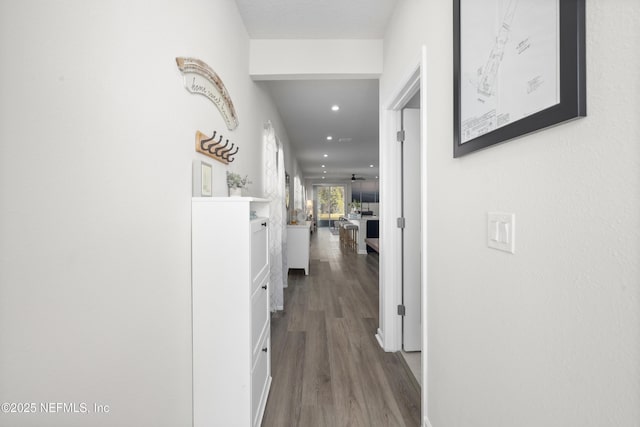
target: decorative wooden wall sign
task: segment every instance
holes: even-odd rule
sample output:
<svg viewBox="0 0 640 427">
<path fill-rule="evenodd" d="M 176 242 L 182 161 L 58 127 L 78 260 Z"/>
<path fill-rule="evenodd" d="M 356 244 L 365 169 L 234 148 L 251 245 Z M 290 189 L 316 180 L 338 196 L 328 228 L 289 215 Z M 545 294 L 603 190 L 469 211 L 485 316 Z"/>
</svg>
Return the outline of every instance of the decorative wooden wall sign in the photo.
<svg viewBox="0 0 640 427">
<path fill-rule="evenodd" d="M 196 131 L 196 151 L 221 162 L 224 164 L 229 164 L 235 160 L 234 156 L 238 153 L 239 149 L 233 142 L 229 146 L 229 141 L 227 138 L 224 144 L 222 143 L 223 135 L 218 135 L 218 140 L 215 139 L 218 132 L 214 131 L 213 136 L 209 137 L 200 131 Z"/>
<path fill-rule="evenodd" d="M 184 76 L 184 84 L 186 89 L 191 93 L 204 95 L 214 103 L 220 112 L 229 130 L 234 130 L 238 125 L 238 118 L 232 101 L 222 81 L 212 68 L 202 61 L 194 58 L 176 57 L 177 66 Z"/>
</svg>

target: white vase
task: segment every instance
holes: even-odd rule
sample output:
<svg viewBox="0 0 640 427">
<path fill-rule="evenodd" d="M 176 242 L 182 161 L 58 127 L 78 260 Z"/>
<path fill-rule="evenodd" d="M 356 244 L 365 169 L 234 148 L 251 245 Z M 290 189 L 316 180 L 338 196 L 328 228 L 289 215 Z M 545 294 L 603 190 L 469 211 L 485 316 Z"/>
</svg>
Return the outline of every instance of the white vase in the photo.
<svg viewBox="0 0 640 427">
<path fill-rule="evenodd" d="M 242 188 L 229 188 L 229 196 L 232 197 L 241 197 L 242 195 Z"/>
</svg>

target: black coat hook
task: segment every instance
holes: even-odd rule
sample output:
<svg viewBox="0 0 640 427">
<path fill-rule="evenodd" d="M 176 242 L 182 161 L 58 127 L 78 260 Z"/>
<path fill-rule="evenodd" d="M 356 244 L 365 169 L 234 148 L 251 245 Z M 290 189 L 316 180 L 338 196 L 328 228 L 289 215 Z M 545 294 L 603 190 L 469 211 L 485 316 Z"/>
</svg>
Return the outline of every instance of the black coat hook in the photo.
<svg viewBox="0 0 640 427">
<path fill-rule="evenodd" d="M 221 134 L 219 140 L 207 147 L 207 151 L 212 154 L 215 155 L 217 155 L 217 150 L 221 147 L 218 147 L 220 144 L 222 140 L 223 136 Z"/>
<path fill-rule="evenodd" d="M 231 152 L 233 149 L 233 143 L 231 149 L 222 154 L 221 157 L 225 160 L 232 162 L 231 156 L 234 156 L 239 151 L 239 147 L 235 146 L 235 151 Z"/>
<path fill-rule="evenodd" d="M 226 154 L 233 150 L 233 149 L 235 146 L 235 144 L 233 142 L 230 147 L 227 149 L 223 149 L 218 153 L 221 158 L 224 158 Z"/>
<path fill-rule="evenodd" d="M 215 138 L 217 131 L 216 132 L 214 129 L 213 134 L 210 138 L 204 139 L 201 140 L 201 143 L 208 142 Z"/>
<path fill-rule="evenodd" d="M 211 138 L 207 138 L 200 141 L 200 148 L 209 152 L 213 155 L 213 151 L 211 151 L 215 146 L 219 144 L 220 143 L 212 140 L 216 137 L 217 131 L 213 130 L 213 135 Z M 222 135 L 220 135 L 220 140 L 222 140 Z M 212 141 L 214 142 L 209 142 Z"/>
<path fill-rule="evenodd" d="M 228 161 L 227 154 L 231 151 L 232 151 L 235 146 L 235 145 L 233 142 L 230 147 L 227 149 L 221 150 L 218 154 L 221 160 L 226 161 Z"/>
<path fill-rule="evenodd" d="M 222 154 L 220 152 L 225 149 L 228 145 L 229 144 L 229 140 L 227 139 L 224 145 L 215 149 L 215 153 L 213 153 L 214 155 L 219 156 Z"/>
<path fill-rule="evenodd" d="M 217 132 L 215 130 L 212 137 L 200 140 L 200 145 L 201 149 L 206 150 L 208 150 L 210 146 L 215 144 L 215 142 L 211 144 L 206 144 L 211 141 L 215 138 Z"/>
</svg>

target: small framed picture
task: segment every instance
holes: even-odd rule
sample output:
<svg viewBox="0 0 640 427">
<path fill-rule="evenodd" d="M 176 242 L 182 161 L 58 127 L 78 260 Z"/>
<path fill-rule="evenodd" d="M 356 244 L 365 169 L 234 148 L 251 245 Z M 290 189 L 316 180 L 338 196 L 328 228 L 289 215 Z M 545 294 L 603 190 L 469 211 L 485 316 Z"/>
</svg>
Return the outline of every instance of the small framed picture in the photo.
<svg viewBox="0 0 640 427">
<path fill-rule="evenodd" d="M 201 195 L 203 196 L 212 197 L 212 165 L 202 161 L 201 164 Z"/>
<path fill-rule="evenodd" d="M 193 197 L 212 197 L 212 165 L 203 161 L 197 160 L 193 160 Z"/>
</svg>

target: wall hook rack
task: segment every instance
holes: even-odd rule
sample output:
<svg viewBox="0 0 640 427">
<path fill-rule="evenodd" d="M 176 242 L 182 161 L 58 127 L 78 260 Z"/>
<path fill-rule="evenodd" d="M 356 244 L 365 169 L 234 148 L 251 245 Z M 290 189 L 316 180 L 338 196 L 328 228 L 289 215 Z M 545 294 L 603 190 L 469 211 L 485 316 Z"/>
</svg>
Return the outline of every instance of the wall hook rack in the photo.
<svg viewBox="0 0 640 427">
<path fill-rule="evenodd" d="M 196 143 L 195 145 L 196 151 L 221 162 L 224 164 L 228 164 L 236 160 L 231 156 L 235 156 L 239 152 L 239 147 L 232 143 L 229 148 L 229 141 L 227 138 L 224 144 L 222 143 L 223 135 L 214 131 L 212 136 L 210 137 L 200 131 L 196 131 Z M 216 136 L 218 137 L 216 141 Z"/>
</svg>

